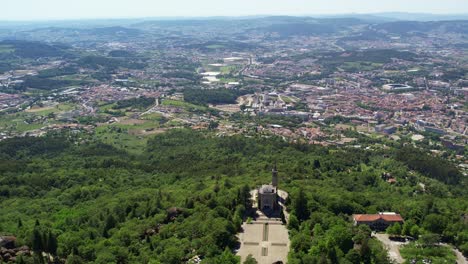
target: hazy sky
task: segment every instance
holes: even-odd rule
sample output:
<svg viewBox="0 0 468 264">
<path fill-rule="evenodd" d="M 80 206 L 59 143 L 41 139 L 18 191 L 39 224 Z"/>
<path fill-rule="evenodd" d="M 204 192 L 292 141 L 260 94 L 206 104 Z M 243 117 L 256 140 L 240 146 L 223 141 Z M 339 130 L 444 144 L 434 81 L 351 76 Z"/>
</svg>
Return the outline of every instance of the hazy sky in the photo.
<svg viewBox="0 0 468 264">
<path fill-rule="evenodd" d="M 297 15 L 322 14 L 364 13 L 387 12 L 391 11 L 446 14 L 451 13 L 468 13 L 468 0 L 0 0 L 0 20 L 21 20 L 54 19 L 99 18 L 153 17 L 158 16 L 232 16 L 255 15 Z"/>
</svg>

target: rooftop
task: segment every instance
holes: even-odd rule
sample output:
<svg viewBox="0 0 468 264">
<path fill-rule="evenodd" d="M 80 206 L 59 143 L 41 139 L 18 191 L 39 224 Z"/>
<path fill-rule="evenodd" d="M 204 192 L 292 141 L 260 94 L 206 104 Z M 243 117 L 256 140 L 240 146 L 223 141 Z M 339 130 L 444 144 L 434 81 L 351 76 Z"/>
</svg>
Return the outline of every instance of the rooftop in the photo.
<svg viewBox="0 0 468 264">
<path fill-rule="evenodd" d="M 388 222 L 400 222 L 404 221 L 400 214 L 393 213 L 389 212 L 383 212 L 385 213 L 371 214 L 357 214 L 353 215 L 353 219 L 358 222 L 372 222 L 381 219 Z"/>
<path fill-rule="evenodd" d="M 274 186 L 272 185 L 262 185 L 260 189 L 259 188 L 259 192 L 260 194 L 269 193 L 275 193 L 275 191 L 276 191 Z"/>
</svg>

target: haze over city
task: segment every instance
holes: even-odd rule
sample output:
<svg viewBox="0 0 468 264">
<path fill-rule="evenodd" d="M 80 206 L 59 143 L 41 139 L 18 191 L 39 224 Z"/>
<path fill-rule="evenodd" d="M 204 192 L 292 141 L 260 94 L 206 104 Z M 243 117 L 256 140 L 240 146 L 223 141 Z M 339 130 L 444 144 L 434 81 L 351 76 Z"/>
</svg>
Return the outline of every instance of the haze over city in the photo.
<svg viewBox="0 0 468 264">
<path fill-rule="evenodd" d="M 0 14 L 0 20 L 52 20 L 98 18 L 126 18 L 149 17 L 193 17 L 216 16 L 240 16 L 263 15 L 306 15 L 329 14 L 368 13 L 393 12 L 409 12 L 443 14 L 457 14 L 468 13 L 468 1 L 462 0 L 433 1 L 419 0 L 408 1 L 404 0 L 384 0 L 380 1 L 370 0 L 352 0 L 348 1 L 342 0 L 319 0 L 315 1 L 305 0 L 261 0 L 253 1 L 247 0 L 227 1 L 205 0 L 194 1 L 190 0 L 180 0 L 168 1 L 158 0 L 154 1 L 150 0 L 98 0 L 82 0 L 78 1 L 70 0 L 18 0 L 14 1 L 2 1 L 2 14 Z"/>
</svg>

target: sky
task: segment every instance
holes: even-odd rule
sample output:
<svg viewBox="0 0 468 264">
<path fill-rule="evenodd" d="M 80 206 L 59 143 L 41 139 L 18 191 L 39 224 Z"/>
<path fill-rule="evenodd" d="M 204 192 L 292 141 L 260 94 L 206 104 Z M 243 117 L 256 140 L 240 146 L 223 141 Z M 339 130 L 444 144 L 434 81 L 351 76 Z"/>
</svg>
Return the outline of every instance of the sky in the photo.
<svg viewBox="0 0 468 264">
<path fill-rule="evenodd" d="M 401 12 L 447 14 L 468 14 L 468 0 L 0 0 L 0 20 L 46 20 L 69 19 L 104 18 L 177 17 L 233 16 L 264 15 L 308 15 L 331 14 L 368 13 L 393 12 Z"/>
</svg>

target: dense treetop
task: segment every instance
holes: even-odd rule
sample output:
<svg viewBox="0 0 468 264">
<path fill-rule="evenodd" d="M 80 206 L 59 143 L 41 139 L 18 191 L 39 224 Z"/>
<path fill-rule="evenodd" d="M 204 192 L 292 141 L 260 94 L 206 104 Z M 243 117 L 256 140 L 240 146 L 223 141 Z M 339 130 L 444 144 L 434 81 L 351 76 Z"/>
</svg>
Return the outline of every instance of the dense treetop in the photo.
<svg viewBox="0 0 468 264">
<path fill-rule="evenodd" d="M 292 246 L 290 256 L 290 263 L 312 263 L 321 259 L 346 263 L 356 257 L 367 263 L 386 263 L 385 253 L 379 244 L 369 237 L 369 231 L 353 228 L 349 216 L 354 213 L 374 213 L 380 211 L 395 211 L 423 232 L 439 233 L 443 239 L 466 249 L 468 232 L 460 217 L 468 206 L 463 182 L 449 187 L 442 182 L 428 178 L 432 172 L 409 171 L 406 165 L 398 160 L 392 151 L 384 150 L 367 151 L 352 149 L 328 148 L 298 144 L 289 144 L 278 138 L 214 137 L 209 134 L 184 130 L 175 130 L 154 137 L 148 141 L 147 149 L 137 156 L 93 140 L 77 145 L 67 137 L 52 135 L 42 138 L 11 139 L 0 142 L 0 185 L 0 228 L 3 233 L 16 235 L 22 243 L 56 254 L 61 257 L 83 262 L 105 263 L 112 262 L 134 262 L 147 263 L 151 259 L 166 263 L 178 263 L 199 254 L 209 263 L 223 263 L 221 258 L 236 260 L 225 248 L 236 248 L 235 234 L 239 231 L 249 189 L 268 181 L 270 167 L 276 160 L 280 173 L 280 187 L 292 193 L 289 205 Z M 382 172 L 389 172 L 399 180 L 392 186 L 379 178 Z M 35 237 L 50 239 L 51 247 L 35 245 Z M 352 248 L 355 243 L 362 245 L 360 252 Z M 419 185 L 420 181 L 425 184 L 424 192 Z M 52 246 L 56 238 L 58 247 Z"/>
</svg>

